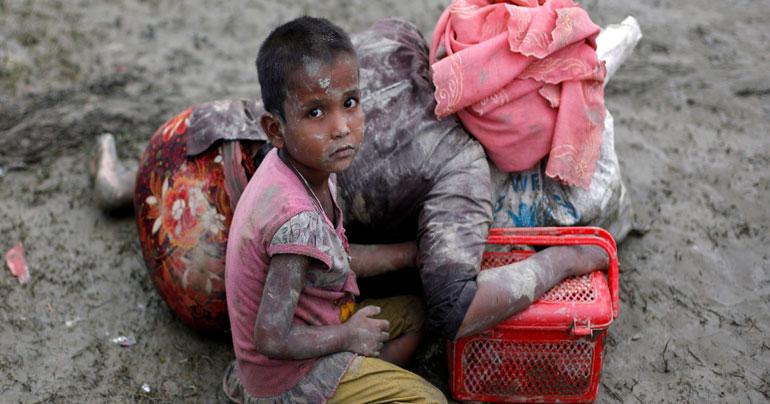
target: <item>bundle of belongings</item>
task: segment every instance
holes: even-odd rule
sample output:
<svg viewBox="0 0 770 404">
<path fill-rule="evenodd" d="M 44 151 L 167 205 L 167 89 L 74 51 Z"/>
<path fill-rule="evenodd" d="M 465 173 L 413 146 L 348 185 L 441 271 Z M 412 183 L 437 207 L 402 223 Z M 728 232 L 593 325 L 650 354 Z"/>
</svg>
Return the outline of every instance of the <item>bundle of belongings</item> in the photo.
<svg viewBox="0 0 770 404">
<path fill-rule="evenodd" d="M 613 119 L 604 106 L 603 88 L 609 77 L 629 54 L 641 36 L 636 20 L 630 17 L 619 26 L 611 27 L 600 35 L 601 29 L 591 21 L 586 11 L 570 0 L 513 0 L 506 2 L 478 0 L 456 0 L 445 10 L 434 30 L 430 56 L 436 103 L 435 113 L 439 119 L 454 113 L 473 136 L 480 141 L 493 164 L 492 172 L 495 203 L 493 227 L 567 226 L 589 224 L 608 228 L 620 241 L 631 228 L 631 209 L 621 178 L 614 146 Z"/>
</svg>

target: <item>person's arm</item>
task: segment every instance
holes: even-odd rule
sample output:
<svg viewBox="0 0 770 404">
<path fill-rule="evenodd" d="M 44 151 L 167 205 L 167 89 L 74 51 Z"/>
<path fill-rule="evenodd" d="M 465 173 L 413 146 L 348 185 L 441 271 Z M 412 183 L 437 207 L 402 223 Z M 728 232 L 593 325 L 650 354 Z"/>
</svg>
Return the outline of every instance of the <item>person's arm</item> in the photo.
<svg viewBox="0 0 770 404">
<path fill-rule="evenodd" d="M 339 351 L 349 351 L 368 356 L 378 356 L 384 342 L 388 337 L 389 322 L 369 317 L 379 313 L 379 307 L 369 306 L 358 311 L 346 322 L 340 325 L 312 326 L 293 324 L 293 318 L 299 297 L 304 285 L 305 274 L 312 258 L 300 255 L 278 254 L 272 257 L 254 329 L 254 339 L 257 351 L 269 357 L 279 359 L 304 359 L 318 357 Z"/>
<path fill-rule="evenodd" d="M 351 244 L 349 249 L 351 258 L 350 265 L 351 269 L 355 272 L 358 277 L 366 277 L 378 275 L 383 273 L 417 266 L 418 249 L 416 241 L 391 244 L 377 244 L 373 245 Z"/>
<path fill-rule="evenodd" d="M 548 290 L 568 276 L 585 274 L 608 266 L 608 258 L 604 251 L 597 247 L 587 246 L 553 247 L 541 251 L 522 261 L 501 267 L 481 271 L 477 278 L 477 291 L 458 331 L 457 338 L 472 335 L 497 324 L 526 308 Z"/>
</svg>

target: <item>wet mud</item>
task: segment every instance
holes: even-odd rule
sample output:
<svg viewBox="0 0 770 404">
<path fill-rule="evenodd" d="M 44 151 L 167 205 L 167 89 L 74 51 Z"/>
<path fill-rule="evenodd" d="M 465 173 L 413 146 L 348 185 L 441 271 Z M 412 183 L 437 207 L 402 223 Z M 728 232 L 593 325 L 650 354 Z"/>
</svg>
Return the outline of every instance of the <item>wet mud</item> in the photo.
<svg viewBox="0 0 770 404">
<path fill-rule="evenodd" d="M 0 394 L 3 402 L 224 402 L 220 379 L 232 355 L 229 340 L 194 333 L 175 318 L 153 288 L 142 260 L 134 220 L 130 215 L 105 215 L 95 207 L 86 163 L 100 133 L 114 132 L 121 158 L 138 158 L 154 128 L 189 105 L 216 99 L 254 98 L 258 90 L 254 61 L 259 43 L 275 24 L 305 13 L 329 18 L 351 31 L 361 30 L 381 17 L 399 15 L 415 22 L 427 38 L 446 1 L 234 1 L 215 6 L 203 1 L 132 0 L 67 2 L 0 0 L 0 253 L 23 241 L 32 281 L 21 286 L 5 267 L 0 270 Z M 770 76 L 767 55 L 769 2 L 743 1 L 708 5 L 696 0 L 669 1 L 591 0 L 582 2 L 599 26 L 620 21 L 629 14 L 637 18 L 645 37 L 606 89 L 606 102 L 615 119 L 616 148 L 638 223 L 647 228 L 646 234 L 630 236 L 621 247 L 621 317 L 610 327 L 598 402 L 762 402 L 770 400 L 770 251 L 767 247 L 770 222 Z M 446 360 L 442 343 L 432 343 L 422 348 L 413 368 L 446 391 Z"/>
</svg>

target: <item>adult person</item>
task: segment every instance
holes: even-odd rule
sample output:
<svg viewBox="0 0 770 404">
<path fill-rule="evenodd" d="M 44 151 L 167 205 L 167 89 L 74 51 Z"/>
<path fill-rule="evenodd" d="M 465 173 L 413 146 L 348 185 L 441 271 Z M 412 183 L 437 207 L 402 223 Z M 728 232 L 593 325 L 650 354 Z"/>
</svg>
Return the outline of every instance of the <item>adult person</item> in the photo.
<svg viewBox="0 0 770 404">
<path fill-rule="evenodd" d="M 492 194 L 489 165 L 484 151 L 453 116 L 438 121 L 432 113 L 435 107 L 425 41 L 412 23 L 390 18 L 353 37 L 360 61 L 363 105 L 367 115 L 364 142 L 348 172 L 356 172 L 356 177 L 338 176 L 338 195 L 351 242 L 366 243 L 402 242 L 417 239 L 419 248 L 419 273 L 432 327 L 449 339 L 477 333 L 521 310 L 566 276 L 606 266 L 606 255 L 591 247 L 552 247 L 539 252 L 526 261 L 479 274 L 479 266 L 492 216 Z M 144 256 L 159 292 L 184 322 L 205 330 L 220 329 L 226 316 L 222 278 L 225 240 L 233 208 L 249 176 L 253 173 L 266 138 L 259 127 L 260 105 L 249 101 L 225 101 L 195 106 L 166 123 L 154 134 L 140 164 L 134 196 L 135 210 Z M 111 183 L 98 179 L 110 176 L 98 172 L 96 185 Z M 106 185 L 102 193 L 109 194 L 115 190 Z"/>
</svg>

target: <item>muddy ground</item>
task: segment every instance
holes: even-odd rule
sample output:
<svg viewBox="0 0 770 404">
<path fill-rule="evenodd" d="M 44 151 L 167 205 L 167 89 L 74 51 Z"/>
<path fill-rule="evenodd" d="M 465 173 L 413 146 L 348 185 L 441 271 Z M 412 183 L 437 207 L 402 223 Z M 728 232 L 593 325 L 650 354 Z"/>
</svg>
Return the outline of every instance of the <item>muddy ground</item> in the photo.
<svg viewBox="0 0 770 404">
<path fill-rule="evenodd" d="M 0 273 L 0 402 L 222 402 L 221 373 L 232 357 L 229 342 L 196 334 L 177 321 L 154 290 L 140 255 L 133 217 L 103 215 L 93 204 L 86 162 L 96 135 L 108 130 L 116 135 L 122 157 L 137 158 L 153 130 L 174 113 L 191 104 L 219 98 L 255 97 L 257 87 L 253 62 L 258 44 L 272 26 L 304 13 L 328 17 L 351 31 L 361 30 L 380 17 L 399 14 L 415 22 L 427 37 L 447 0 L 413 1 L 232 1 L 214 6 L 205 1 L 120 0 L 67 2 L 0 0 L 0 253 L 23 241 L 33 281 L 23 287 L 3 267 Z M 770 2 L 738 0 L 732 2 L 595 0 L 582 3 L 601 26 L 635 15 L 645 34 L 635 53 L 607 87 L 607 105 L 615 117 L 617 150 L 639 222 L 650 225 L 647 234 L 628 238 L 621 247 L 621 314 L 610 330 L 599 395 L 599 402 L 767 402 L 770 398 L 770 250 L 767 246 L 770 221 L 770 77 L 767 47 L 770 42 Z M 421 353 L 417 369 L 444 389 L 446 367 L 439 343 Z M 118 336 L 134 337 L 137 344 L 124 348 L 111 341 Z"/>
</svg>

